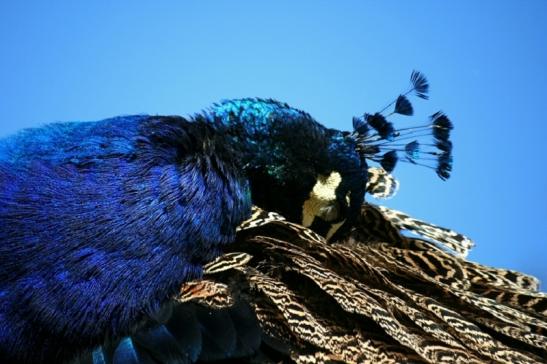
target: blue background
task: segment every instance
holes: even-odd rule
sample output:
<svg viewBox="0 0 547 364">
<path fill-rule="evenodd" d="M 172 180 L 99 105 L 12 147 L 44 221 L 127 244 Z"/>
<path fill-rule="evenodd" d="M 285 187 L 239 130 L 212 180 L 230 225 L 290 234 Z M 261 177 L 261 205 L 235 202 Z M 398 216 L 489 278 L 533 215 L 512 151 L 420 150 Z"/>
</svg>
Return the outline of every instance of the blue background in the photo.
<svg viewBox="0 0 547 364">
<path fill-rule="evenodd" d="M 440 108 L 454 120 L 455 163 L 453 177 L 447 182 L 440 181 L 430 170 L 400 164 L 395 173 L 403 185 L 397 197 L 385 204 L 424 219 L 453 228 L 473 238 L 478 243 L 470 258 L 485 264 L 521 270 L 547 280 L 546 166 L 547 50 L 547 1 L 299 1 L 275 1 L 266 2 L 250 1 L 119 1 L 57 2 L 3 1 L 0 5 L 0 137 L 22 128 L 60 120 L 94 120 L 122 114 L 142 113 L 190 115 L 221 99 L 252 96 L 277 98 L 307 111 L 329 127 L 350 129 L 352 115 L 378 110 L 408 86 L 408 78 L 413 68 L 424 71 L 431 84 L 431 101 L 414 103 L 418 115 L 426 116 Z M 411 121 L 399 118 L 399 126 Z"/>
</svg>

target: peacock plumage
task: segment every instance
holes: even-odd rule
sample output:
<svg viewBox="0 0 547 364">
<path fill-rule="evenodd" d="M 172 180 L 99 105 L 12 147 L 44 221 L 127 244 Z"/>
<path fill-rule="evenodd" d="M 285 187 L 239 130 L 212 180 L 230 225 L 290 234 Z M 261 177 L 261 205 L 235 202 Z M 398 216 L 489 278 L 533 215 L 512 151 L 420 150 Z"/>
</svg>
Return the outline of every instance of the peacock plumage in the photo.
<svg viewBox="0 0 547 364">
<path fill-rule="evenodd" d="M 131 349 L 113 345 L 94 353 L 108 363 L 125 362 L 126 349 L 139 359 L 134 363 L 192 362 L 283 363 L 541 363 L 547 359 L 547 295 L 538 291 L 539 282 L 535 278 L 518 272 L 484 266 L 464 259 L 473 243 L 468 238 L 451 230 L 436 226 L 382 206 L 365 203 L 354 227 L 345 239 L 332 243 L 310 229 L 288 221 L 278 214 L 255 208 L 252 217 L 239 227 L 238 237 L 225 254 L 205 266 L 203 279 L 185 284 L 170 308 L 172 316 L 156 328 L 142 331 L 131 339 Z M 396 181 L 383 170 L 371 168 L 368 191 L 382 191 L 375 196 L 385 196 Z M 188 321 L 194 322 L 192 340 L 183 329 Z M 151 348 L 156 342 L 164 342 L 163 346 Z M 187 347 L 200 348 L 190 353 Z M 412 238 L 403 231 L 415 233 Z"/>
<path fill-rule="evenodd" d="M 249 362 L 253 363 L 390 362 L 485 362 L 530 363 L 546 360 L 546 295 L 539 293 L 536 279 L 516 272 L 485 267 L 464 259 L 473 242 L 461 234 L 413 218 L 403 213 L 364 202 L 365 192 L 381 199 L 395 195 L 399 184 L 390 174 L 399 160 L 433 169 L 441 179 L 449 178 L 452 168 L 451 120 L 439 111 L 422 125 L 398 129 L 387 119 L 393 114 L 414 115 L 410 94 L 426 100 L 429 86 L 422 73 L 412 72 L 410 88 L 379 112 L 353 118 L 353 132 L 325 128 L 308 114 L 275 100 L 245 99 L 224 101 L 190 118 L 141 115 L 115 118 L 91 123 L 60 123 L 23 131 L 0 142 L 0 361 L 8 363 L 138 363 Z"/>
</svg>

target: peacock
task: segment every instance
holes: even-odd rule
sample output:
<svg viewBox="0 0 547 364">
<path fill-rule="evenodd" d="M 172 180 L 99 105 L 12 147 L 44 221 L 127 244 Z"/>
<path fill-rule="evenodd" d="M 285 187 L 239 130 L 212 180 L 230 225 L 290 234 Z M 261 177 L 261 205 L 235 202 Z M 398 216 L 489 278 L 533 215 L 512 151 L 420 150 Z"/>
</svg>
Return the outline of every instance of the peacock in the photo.
<svg viewBox="0 0 547 364">
<path fill-rule="evenodd" d="M 421 126 L 398 129 L 387 119 L 393 114 L 413 115 L 410 95 L 427 100 L 429 84 L 421 72 L 413 71 L 410 88 L 380 112 L 354 117 L 352 132 L 326 128 L 307 113 L 275 100 L 251 98 L 223 101 L 191 117 L 135 115 L 90 122 L 56 123 L 24 131 L 0 140 L 0 363 L 80 363 L 307 362 L 540 362 L 545 359 L 545 298 L 534 278 L 518 273 L 481 266 L 463 259 L 473 244 L 464 235 L 414 219 L 404 213 L 364 202 L 366 193 L 385 198 L 395 194 L 398 183 L 390 174 L 399 160 L 433 169 L 441 179 L 449 178 L 452 168 L 451 120 L 439 111 Z M 401 231 L 409 231 L 418 235 L 412 238 Z"/>
</svg>

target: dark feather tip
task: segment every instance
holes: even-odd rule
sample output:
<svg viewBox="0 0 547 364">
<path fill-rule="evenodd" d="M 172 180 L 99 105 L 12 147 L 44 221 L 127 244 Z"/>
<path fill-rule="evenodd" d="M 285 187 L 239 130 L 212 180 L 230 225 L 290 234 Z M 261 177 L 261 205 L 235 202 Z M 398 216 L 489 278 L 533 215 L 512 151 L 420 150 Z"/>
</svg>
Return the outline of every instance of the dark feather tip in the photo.
<svg viewBox="0 0 547 364">
<path fill-rule="evenodd" d="M 395 130 L 392 124 L 388 122 L 380 132 L 380 136 L 385 139 L 390 141 L 394 140 L 395 136 L 396 136 L 395 131 Z"/>
<path fill-rule="evenodd" d="M 412 141 L 405 146 L 405 151 L 407 156 L 410 160 L 414 160 L 419 158 L 419 142 L 417 141 Z"/>
<path fill-rule="evenodd" d="M 385 118 L 380 114 L 379 113 L 371 114 L 365 113 L 364 116 L 365 121 L 372 127 L 376 129 L 383 123 L 387 122 Z"/>
<path fill-rule="evenodd" d="M 451 154 L 447 152 L 444 152 L 439 156 L 438 161 L 438 165 L 436 170 L 437 174 L 442 180 L 446 180 L 450 177 L 450 173 L 452 170 L 452 158 Z"/>
<path fill-rule="evenodd" d="M 413 109 L 412 105 L 406 96 L 400 94 L 396 101 L 394 112 L 399 114 L 406 115 L 410 116 L 413 115 Z"/>
<path fill-rule="evenodd" d="M 398 158 L 397 153 L 396 151 L 389 151 L 383 155 L 381 160 L 380 163 L 384 170 L 385 170 L 389 173 L 393 171 L 397 163 Z"/>
<path fill-rule="evenodd" d="M 432 133 L 435 139 L 439 141 L 443 141 L 447 142 L 450 136 L 450 132 L 453 128 L 451 121 L 443 113 L 437 112 L 431 116 L 432 120 L 433 120 L 432 125 Z"/>
<path fill-rule="evenodd" d="M 431 118 L 433 126 L 446 129 L 451 130 L 453 129 L 453 125 L 452 123 L 446 115 L 439 111 L 432 115 L 431 114 Z"/>
<path fill-rule="evenodd" d="M 439 141 L 445 142 L 448 141 L 449 137 L 450 137 L 448 129 L 436 128 L 434 128 L 433 131 L 433 135 L 436 140 Z"/>
<path fill-rule="evenodd" d="M 417 96 L 424 99 L 428 99 L 429 84 L 425 76 L 420 72 L 414 70 L 411 75 L 411 82 L 413 86 L 414 91 L 415 91 Z"/>
<path fill-rule="evenodd" d="M 378 113 L 372 114 L 374 115 L 369 114 L 365 114 L 365 119 L 370 126 L 376 130 L 382 139 L 393 140 L 395 136 L 395 130 L 392 124 L 386 120 L 384 116 Z"/>
<path fill-rule="evenodd" d="M 449 140 L 437 140 L 436 144 L 435 144 L 438 149 L 444 152 L 446 152 L 450 153 L 452 150 L 453 146 L 451 141 Z"/>
<path fill-rule="evenodd" d="M 363 117 L 353 117 L 353 130 L 359 134 L 359 136 L 366 136 L 368 132 L 368 126 L 366 122 Z"/>
</svg>

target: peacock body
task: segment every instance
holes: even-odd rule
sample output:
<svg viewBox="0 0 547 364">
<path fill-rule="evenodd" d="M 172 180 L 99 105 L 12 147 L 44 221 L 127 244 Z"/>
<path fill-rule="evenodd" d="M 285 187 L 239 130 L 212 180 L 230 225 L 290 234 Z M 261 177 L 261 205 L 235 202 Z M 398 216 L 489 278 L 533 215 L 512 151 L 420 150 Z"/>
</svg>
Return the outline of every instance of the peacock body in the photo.
<svg viewBox="0 0 547 364">
<path fill-rule="evenodd" d="M 433 168 L 441 179 L 449 178 L 452 166 L 451 122 L 443 113 L 435 113 L 426 124 L 397 130 L 387 118 L 392 114 L 413 115 L 409 94 L 427 99 L 428 83 L 420 72 L 412 72 L 410 89 L 380 112 L 354 117 L 352 133 L 326 128 L 304 112 L 274 100 L 254 99 L 227 100 L 191 117 L 135 115 L 85 123 L 58 123 L 24 131 L 0 141 L 0 361 L 10 363 L 185 363 L 221 361 L 244 362 L 461 362 L 465 361 L 538 362 L 545 358 L 545 298 L 532 277 L 470 263 L 463 259 L 472 242 L 460 234 L 411 218 L 403 213 L 364 203 L 365 192 L 381 198 L 395 194 L 398 183 L 390 174 L 398 160 Z M 409 229 L 425 238 L 409 238 L 400 231 Z M 414 138 L 430 134 L 434 141 L 425 143 Z M 378 162 L 382 168 L 369 168 L 369 162 Z"/>
</svg>

